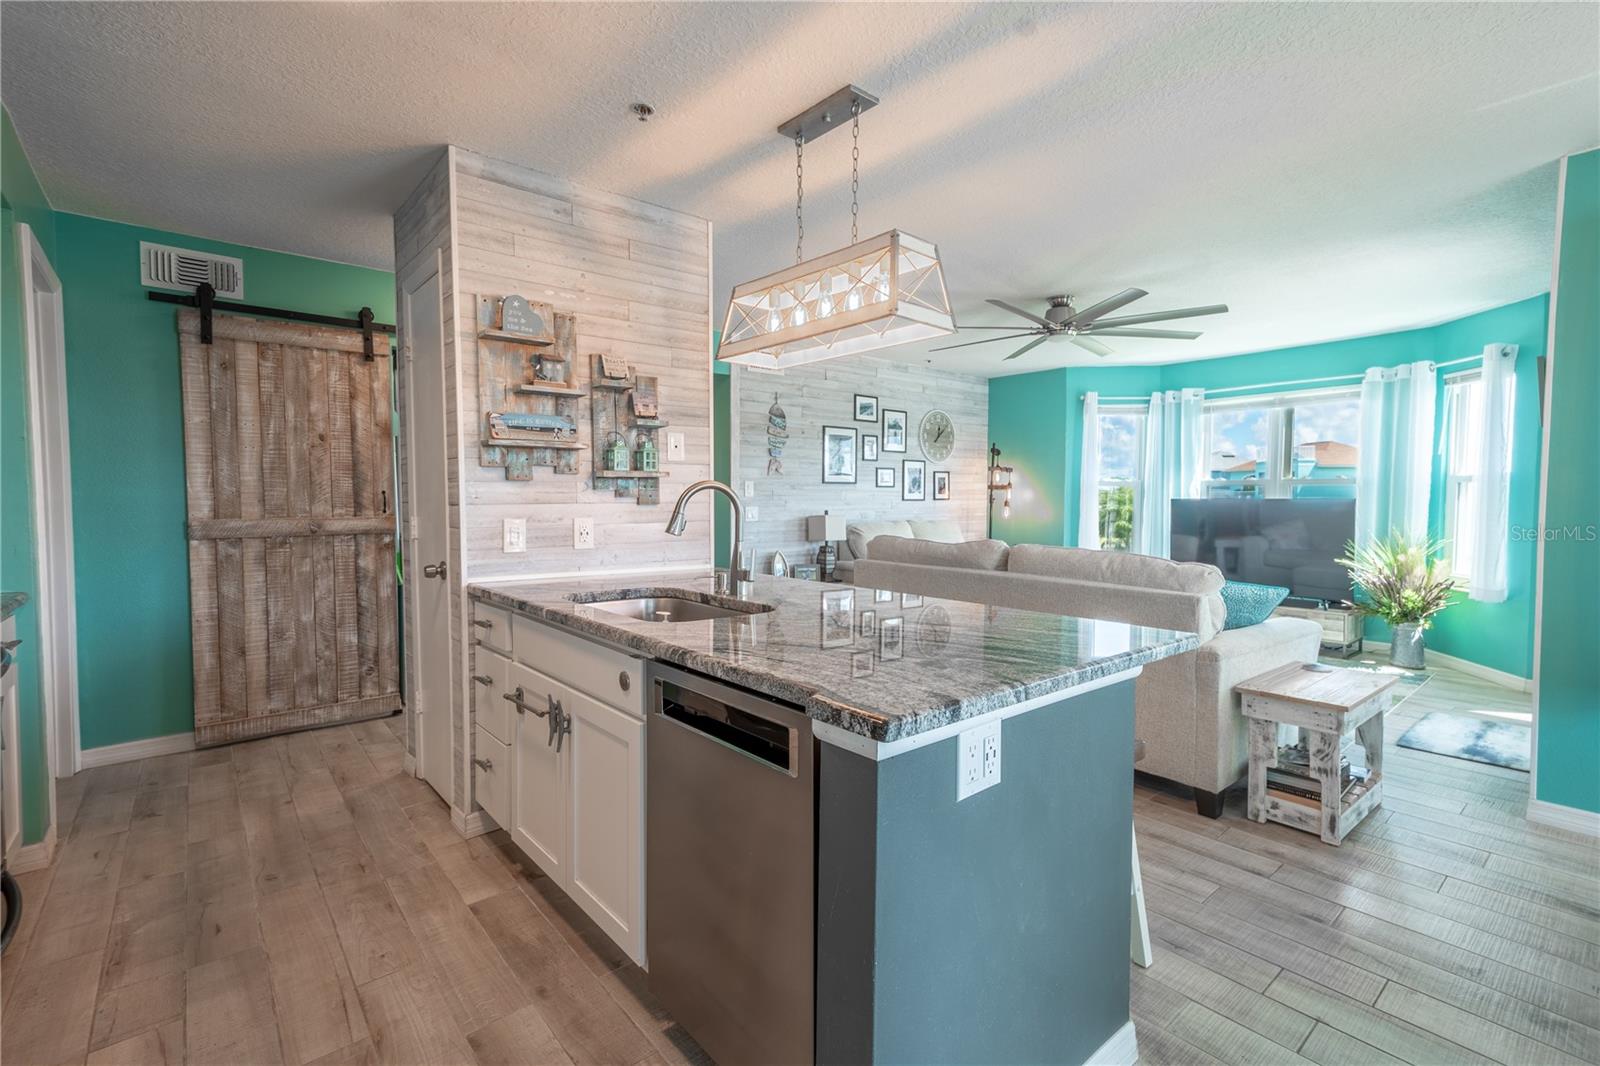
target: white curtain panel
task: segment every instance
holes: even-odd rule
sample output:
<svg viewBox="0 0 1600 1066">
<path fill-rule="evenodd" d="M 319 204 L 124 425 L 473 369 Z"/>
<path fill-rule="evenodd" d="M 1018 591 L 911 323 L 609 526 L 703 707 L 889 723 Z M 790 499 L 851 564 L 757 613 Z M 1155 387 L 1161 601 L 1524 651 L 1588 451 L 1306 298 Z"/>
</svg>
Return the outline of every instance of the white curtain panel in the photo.
<svg viewBox="0 0 1600 1066">
<path fill-rule="evenodd" d="M 1134 550 L 1141 554 L 1170 557 L 1170 503 L 1172 499 L 1197 498 L 1203 495 L 1205 474 L 1204 393 L 1200 388 L 1152 393 L 1146 422 L 1141 462 L 1142 493 L 1138 505 L 1138 533 Z"/>
<path fill-rule="evenodd" d="M 1472 557 L 1465 562 L 1470 579 L 1469 598 L 1484 602 L 1503 602 L 1507 595 L 1507 556 L 1509 537 L 1509 497 L 1515 378 L 1514 373 L 1518 346 L 1491 343 L 1484 348 L 1481 376 L 1482 400 L 1479 425 L 1462 427 L 1480 439 L 1476 468 L 1471 472 L 1478 497 L 1477 524 L 1472 545 Z"/>
<path fill-rule="evenodd" d="M 1077 546 L 1083 548 L 1100 549 L 1098 517 L 1100 468 L 1100 437 L 1098 423 L 1098 394 L 1092 391 L 1086 393 L 1083 398 L 1082 459 L 1079 484 L 1079 514 Z"/>
<path fill-rule="evenodd" d="M 1427 536 L 1436 399 L 1436 370 L 1432 362 L 1422 361 L 1390 368 L 1368 368 L 1361 387 L 1356 512 L 1356 541 L 1363 546 L 1398 531 L 1416 540 Z"/>
</svg>

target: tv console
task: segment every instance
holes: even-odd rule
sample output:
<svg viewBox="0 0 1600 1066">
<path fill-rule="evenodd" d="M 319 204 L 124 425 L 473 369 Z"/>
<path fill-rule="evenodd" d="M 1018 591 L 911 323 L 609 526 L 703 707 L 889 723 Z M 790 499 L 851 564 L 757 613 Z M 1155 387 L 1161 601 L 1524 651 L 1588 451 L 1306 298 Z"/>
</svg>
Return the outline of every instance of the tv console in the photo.
<svg viewBox="0 0 1600 1066">
<path fill-rule="evenodd" d="M 1322 647 L 1324 651 L 1345 658 L 1360 653 L 1363 647 L 1362 615 L 1352 606 L 1343 604 L 1312 604 L 1302 601 L 1298 604 L 1285 603 L 1274 610 L 1274 616 L 1305 618 L 1317 622 L 1322 629 Z"/>
</svg>

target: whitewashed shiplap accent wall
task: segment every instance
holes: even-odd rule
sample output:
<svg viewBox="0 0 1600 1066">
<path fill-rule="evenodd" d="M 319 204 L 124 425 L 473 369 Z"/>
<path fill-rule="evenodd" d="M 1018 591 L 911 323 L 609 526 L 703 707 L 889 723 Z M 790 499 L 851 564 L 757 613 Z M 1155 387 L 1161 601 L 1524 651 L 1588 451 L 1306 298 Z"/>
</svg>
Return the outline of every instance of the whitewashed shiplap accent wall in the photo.
<svg viewBox="0 0 1600 1066">
<path fill-rule="evenodd" d="M 736 454 L 733 458 L 737 491 L 743 494 L 747 480 L 756 490 L 744 502 L 757 508 L 758 519 L 746 522 L 745 545 L 756 549 L 756 569 L 768 573 L 773 552 L 781 549 L 791 564 L 814 562 L 817 543 L 805 539 L 805 519 L 826 510 L 843 515 L 847 521 L 922 518 L 954 519 L 969 539 L 985 537 L 986 517 L 988 381 L 880 358 L 849 357 L 775 373 L 733 367 Z M 847 426 L 881 438 L 878 461 L 858 461 L 858 480 L 854 486 L 822 483 L 822 426 Z M 917 437 L 921 419 L 932 408 L 948 412 L 956 429 L 956 447 L 947 460 L 938 463 L 924 456 Z M 768 411 L 775 397 L 787 416 L 790 435 L 783 459 L 784 475 L 766 476 Z M 883 407 L 909 412 L 907 452 L 884 453 L 881 447 Z M 902 501 L 902 459 L 926 461 L 928 499 L 921 502 Z M 878 397 L 881 417 L 877 423 L 854 422 L 854 398 L 857 393 Z M 932 500 L 933 470 L 949 469 L 953 477 L 950 501 Z M 895 489 L 875 488 L 875 468 L 892 465 L 897 473 Z"/>
<path fill-rule="evenodd" d="M 711 474 L 710 223 L 683 213 L 580 186 L 550 175 L 452 147 L 395 215 L 396 274 L 403 277 L 424 256 L 439 255 L 443 268 L 444 372 L 455 393 L 445 398 L 451 579 L 460 591 L 452 603 L 452 730 L 456 753 L 450 801 L 460 815 L 474 811 L 469 770 L 474 737 L 470 713 L 466 583 L 486 580 L 645 569 L 694 569 L 709 564 L 712 543 L 711 500 L 696 504 L 684 537 L 667 537 L 663 528 L 679 488 Z M 593 450 L 581 452 L 577 476 L 537 467 L 530 481 L 508 481 L 500 468 L 482 467 L 478 458 L 484 412 L 478 410 L 477 297 L 516 293 L 576 316 L 579 379 L 587 386 L 589 352 L 621 354 L 635 369 L 658 377 L 662 417 L 685 436 L 685 459 L 669 462 L 662 433 L 662 467 L 671 471 L 657 506 L 643 506 L 592 486 Z M 505 517 L 526 519 L 526 553 L 502 553 L 502 521 Z M 594 519 L 596 548 L 573 549 L 573 518 Z M 578 406 L 579 440 L 592 445 L 588 399 Z"/>
</svg>

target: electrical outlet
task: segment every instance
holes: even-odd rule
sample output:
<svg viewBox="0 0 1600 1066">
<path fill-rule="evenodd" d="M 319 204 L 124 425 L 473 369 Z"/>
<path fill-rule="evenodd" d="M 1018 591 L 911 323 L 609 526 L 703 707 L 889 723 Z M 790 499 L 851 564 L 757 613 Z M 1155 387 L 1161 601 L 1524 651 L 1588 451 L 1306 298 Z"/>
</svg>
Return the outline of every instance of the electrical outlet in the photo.
<svg viewBox="0 0 1600 1066">
<path fill-rule="evenodd" d="M 685 438 L 683 432 L 667 432 L 667 460 L 681 462 L 685 457 Z"/>
<path fill-rule="evenodd" d="M 503 522 L 503 553 L 518 553 L 526 551 L 526 520 L 522 518 L 505 518 Z"/>
<path fill-rule="evenodd" d="M 958 734 L 958 765 L 957 802 L 999 783 L 1001 779 L 1001 722 L 997 719 Z"/>
<path fill-rule="evenodd" d="M 743 484 L 743 497 L 746 499 L 753 497 L 755 490 L 755 484 L 753 480 L 745 480 Z"/>
<path fill-rule="evenodd" d="M 573 519 L 573 545 L 576 550 L 589 550 L 595 548 L 595 541 L 593 519 L 588 517 L 582 517 Z"/>
<path fill-rule="evenodd" d="M 746 506 L 744 510 L 744 517 L 749 521 L 755 521 L 759 519 L 759 507 L 753 506 Z"/>
</svg>

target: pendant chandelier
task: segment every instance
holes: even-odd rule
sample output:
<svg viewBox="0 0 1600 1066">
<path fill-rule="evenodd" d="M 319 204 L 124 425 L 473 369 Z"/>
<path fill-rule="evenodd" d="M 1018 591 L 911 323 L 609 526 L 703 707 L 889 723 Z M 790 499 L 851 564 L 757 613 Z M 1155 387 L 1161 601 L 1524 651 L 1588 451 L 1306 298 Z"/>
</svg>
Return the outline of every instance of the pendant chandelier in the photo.
<svg viewBox="0 0 1600 1066">
<path fill-rule="evenodd" d="M 796 264 L 733 288 L 717 360 L 775 370 L 951 334 L 955 329 L 936 245 L 894 229 L 861 241 L 858 235 L 860 114 L 878 103 L 875 97 L 848 85 L 777 128 L 779 133 L 796 144 Z M 803 157 L 805 144 L 835 127 L 846 113 L 852 120 L 851 244 L 808 261 L 803 254 Z"/>
</svg>

